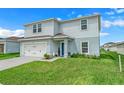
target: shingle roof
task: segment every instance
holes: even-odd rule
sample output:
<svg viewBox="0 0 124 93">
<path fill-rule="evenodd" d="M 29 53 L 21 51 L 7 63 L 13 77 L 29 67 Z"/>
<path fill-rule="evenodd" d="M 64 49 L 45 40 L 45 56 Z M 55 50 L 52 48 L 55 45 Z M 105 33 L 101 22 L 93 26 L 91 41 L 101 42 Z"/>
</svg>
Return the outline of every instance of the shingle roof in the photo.
<svg viewBox="0 0 124 93">
<path fill-rule="evenodd" d="M 47 37 L 53 37 L 50 35 L 44 35 L 42 36 L 38 36 L 26 37 L 25 37 L 21 39 L 25 39 L 36 38 L 40 38 L 44 37 L 42 38 Z"/>
<path fill-rule="evenodd" d="M 62 33 L 58 33 L 54 36 L 69 36 L 67 35 Z"/>
<path fill-rule="evenodd" d="M 10 36 L 12 37 L 5 38 L 8 39 L 12 40 L 16 40 L 22 37 Z"/>
</svg>

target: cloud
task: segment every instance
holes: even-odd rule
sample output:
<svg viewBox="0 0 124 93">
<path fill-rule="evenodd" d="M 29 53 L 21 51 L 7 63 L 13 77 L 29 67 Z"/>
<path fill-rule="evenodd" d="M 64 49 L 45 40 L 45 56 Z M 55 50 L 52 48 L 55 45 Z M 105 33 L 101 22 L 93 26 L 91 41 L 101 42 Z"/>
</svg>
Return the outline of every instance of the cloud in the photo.
<svg viewBox="0 0 124 93">
<path fill-rule="evenodd" d="M 76 13 L 77 12 L 73 11 L 71 13 L 66 16 L 70 17 Z"/>
<path fill-rule="evenodd" d="M 114 8 L 115 12 L 119 14 L 122 13 L 124 13 L 124 9 L 120 9 Z"/>
<path fill-rule="evenodd" d="M 112 25 L 117 26 L 122 26 L 120 27 L 124 26 L 124 20 L 120 19 L 114 21 L 113 20 Z"/>
<path fill-rule="evenodd" d="M 101 14 L 99 12 L 95 12 L 92 14 Z"/>
<path fill-rule="evenodd" d="M 61 21 L 62 19 L 61 18 L 57 18 L 57 20 Z"/>
<path fill-rule="evenodd" d="M 75 14 L 75 11 L 72 11 L 71 13 L 72 15 Z"/>
<path fill-rule="evenodd" d="M 106 28 L 108 28 L 112 26 L 115 26 L 124 27 L 124 20 L 122 19 L 119 19 L 111 21 L 107 20 L 102 20 L 102 26 Z"/>
<path fill-rule="evenodd" d="M 111 21 L 106 20 L 102 20 L 102 27 L 107 28 L 109 28 L 111 25 Z"/>
<path fill-rule="evenodd" d="M 109 34 L 110 33 L 101 32 L 100 35 L 100 36 L 104 37 L 102 36 L 108 36 Z"/>
<path fill-rule="evenodd" d="M 0 27 L 0 37 L 4 37 L 3 38 L 5 37 L 16 36 L 20 37 L 24 36 L 24 30 L 20 29 L 14 30 L 7 29 Z"/>
<path fill-rule="evenodd" d="M 114 15 L 115 14 L 114 11 L 109 11 L 111 12 L 107 12 L 104 14 L 110 15 Z"/>
<path fill-rule="evenodd" d="M 107 12 L 105 12 L 105 14 L 110 15 L 114 15 L 115 13 L 118 14 L 124 13 L 124 9 L 112 8 L 111 11 Z"/>
<path fill-rule="evenodd" d="M 76 17 L 82 17 L 82 15 L 80 14 Z"/>
</svg>

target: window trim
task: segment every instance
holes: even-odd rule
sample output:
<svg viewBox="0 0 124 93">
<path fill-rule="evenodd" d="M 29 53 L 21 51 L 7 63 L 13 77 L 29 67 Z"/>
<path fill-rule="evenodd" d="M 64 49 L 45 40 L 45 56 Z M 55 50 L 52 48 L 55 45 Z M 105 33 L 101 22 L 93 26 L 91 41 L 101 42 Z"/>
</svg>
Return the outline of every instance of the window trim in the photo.
<svg viewBox="0 0 124 93">
<path fill-rule="evenodd" d="M 80 30 L 82 31 L 87 31 L 88 29 L 88 19 L 80 19 Z M 87 29 L 84 29 L 82 30 L 81 25 L 82 27 L 81 22 L 82 20 L 86 20 L 87 22 Z"/>
<path fill-rule="evenodd" d="M 33 24 L 32 26 L 32 30 L 33 34 L 36 33 L 37 33 L 37 24 Z M 34 32 L 34 25 L 36 25 L 36 32 Z"/>
<path fill-rule="evenodd" d="M 81 54 L 89 54 L 89 41 L 87 40 L 85 41 L 81 41 L 80 44 L 80 49 L 81 51 L 80 50 Z M 88 52 L 86 53 L 82 53 L 82 44 L 83 42 L 87 42 L 88 44 Z"/>
<path fill-rule="evenodd" d="M 37 31 L 38 33 L 42 32 L 42 25 L 43 24 L 39 23 L 37 25 Z M 41 31 L 40 32 L 38 31 L 39 27 L 38 25 L 40 24 L 41 25 L 40 29 L 41 27 Z"/>
<path fill-rule="evenodd" d="M 42 23 L 37 23 L 37 24 L 33 24 L 32 27 L 32 29 L 33 34 L 38 33 L 43 32 L 42 31 Z M 39 32 L 38 29 L 39 28 L 38 25 L 39 24 L 41 24 L 41 31 Z M 36 25 L 36 32 L 33 31 L 34 29 L 34 25 Z"/>
</svg>

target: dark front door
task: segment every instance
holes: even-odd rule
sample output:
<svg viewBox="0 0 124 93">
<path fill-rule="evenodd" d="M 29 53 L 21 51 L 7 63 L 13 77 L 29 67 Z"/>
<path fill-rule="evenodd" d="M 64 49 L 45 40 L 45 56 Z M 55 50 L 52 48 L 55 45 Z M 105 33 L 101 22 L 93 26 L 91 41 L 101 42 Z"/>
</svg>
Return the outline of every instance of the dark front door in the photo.
<svg viewBox="0 0 124 93">
<path fill-rule="evenodd" d="M 62 49 L 61 53 L 62 51 L 62 56 L 64 56 L 64 43 L 60 43 L 62 44 L 61 47 L 62 45 L 61 49 L 62 47 L 61 51 Z"/>
<path fill-rule="evenodd" d="M 4 51 L 4 45 L 2 44 L 0 44 L 0 53 L 3 53 Z"/>
<path fill-rule="evenodd" d="M 58 56 L 60 56 L 60 47 L 58 47 Z"/>
</svg>

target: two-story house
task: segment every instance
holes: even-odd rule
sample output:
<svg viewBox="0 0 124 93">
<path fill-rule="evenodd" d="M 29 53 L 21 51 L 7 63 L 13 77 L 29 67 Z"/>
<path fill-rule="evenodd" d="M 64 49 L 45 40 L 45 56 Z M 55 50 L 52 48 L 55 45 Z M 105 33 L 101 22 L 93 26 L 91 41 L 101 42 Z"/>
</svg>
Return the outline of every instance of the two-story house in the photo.
<svg viewBox="0 0 124 93">
<path fill-rule="evenodd" d="M 76 53 L 84 54 L 93 55 L 99 56 L 100 52 L 99 50 L 100 48 L 100 15 L 92 15 L 90 16 L 86 16 L 78 18 L 68 20 L 60 21 L 54 18 L 40 21 L 27 24 L 23 25 L 25 26 L 25 31 L 24 38 L 22 39 L 20 39 L 20 52 L 21 56 L 28 56 L 43 57 L 44 54 L 47 53 L 54 56 L 55 55 L 62 56 L 66 57 L 71 54 Z"/>
</svg>

